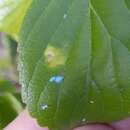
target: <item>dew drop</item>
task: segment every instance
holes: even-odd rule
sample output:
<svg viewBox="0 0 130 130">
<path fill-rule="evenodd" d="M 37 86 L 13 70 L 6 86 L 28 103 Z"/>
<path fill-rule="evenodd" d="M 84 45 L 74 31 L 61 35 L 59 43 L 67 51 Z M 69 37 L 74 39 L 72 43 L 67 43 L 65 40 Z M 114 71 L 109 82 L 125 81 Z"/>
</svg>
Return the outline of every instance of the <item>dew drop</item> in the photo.
<svg viewBox="0 0 130 130">
<path fill-rule="evenodd" d="M 64 14 L 63 18 L 66 19 L 67 18 L 67 14 Z"/>
<path fill-rule="evenodd" d="M 42 110 L 44 110 L 48 108 L 48 106 L 49 105 L 45 104 L 41 106 Z"/>
<path fill-rule="evenodd" d="M 50 78 L 49 82 L 61 83 L 64 79 L 64 77 L 62 76 L 54 76 Z"/>
<path fill-rule="evenodd" d="M 89 102 L 92 104 L 95 102 L 92 100 Z"/>
</svg>

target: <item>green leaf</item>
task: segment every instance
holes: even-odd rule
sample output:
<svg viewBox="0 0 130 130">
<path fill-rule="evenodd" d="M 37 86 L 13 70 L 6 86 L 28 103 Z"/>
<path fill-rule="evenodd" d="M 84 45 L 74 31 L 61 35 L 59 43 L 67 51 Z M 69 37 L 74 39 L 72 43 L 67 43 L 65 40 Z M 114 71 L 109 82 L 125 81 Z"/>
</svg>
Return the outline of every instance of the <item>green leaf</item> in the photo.
<svg viewBox="0 0 130 130">
<path fill-rule="evenodd" d="M 22 109 L 22 107 L 19 101 L 10 93 L 5 93 L 1 95 L 0 96 L 0 129 L 3 128 L 14 119 L 17 115 Z"/>
<path fill-rule="evenodd" d="M 0 130 L 3 128 L 15 118 L 22 109 L 22 105 L 20 97 L 20 92 L 19 94 L 16 90 L 16 87 L 9 81 L 4 80 L 0 79 Z"/>
<path fill-rule="evenodd" d="M 19 47 L 19 66 L 20 78 L 23 89 L 23 99 L 27 106 L 32 116 L 36 117 L 39 123 L 43 126 L 47 126 L 53 130 L 67 130 L 82 124 L 94 122 L 110 122 L 119 120 L 128 117 L 130 114 L 130 50 L 130 17 L 129 0 L 62 0 L 34 0 L 31 8 L 22 26 L 21 37 Z"/>
<path fill-rule="evenodd" d="M 130 1 L 129 0 L 125 0 L 126 2 L 127 7 L 130 9 Z"/>
<path fill-rule="evenodd" d="M 16 89 L 14 85 L 9 81 L 1 79 L 0 80 L 0 94 L 8 92 L 12 93 L 16 93 Z"/>
<path fill-rule="evenodd" d="M 21 27 L 22 22 L 25 15 L 32 1 L 33 0 L 1 0 L 0 3 L 0 31 L 5 32 L 13 36 L 17 39 L 18 39 L 18 34 Z"/>
</svg>

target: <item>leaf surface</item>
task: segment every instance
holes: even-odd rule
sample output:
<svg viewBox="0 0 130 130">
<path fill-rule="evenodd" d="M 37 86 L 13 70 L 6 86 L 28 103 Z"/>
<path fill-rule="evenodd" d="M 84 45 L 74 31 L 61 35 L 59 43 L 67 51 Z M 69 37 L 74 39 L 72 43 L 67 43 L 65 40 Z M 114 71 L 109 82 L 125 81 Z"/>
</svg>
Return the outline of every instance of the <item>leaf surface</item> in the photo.
<svg viewBox="0 0 130 130">
<path fill-rule="evenodd" d="M 21 32 L 21 37 L 19 47 L 19 66 L 20 78 L 23 89 L 23 99 L 27 106 L 32 116 L 36 117 L 39 123 L 43 126 L 47 126 L 53 130 L 63 130 L 70 129 L 78 125 L 81 125 L 88 122 L 110 122 L 122 119 L 130 115 L 130 40 L 130 17 L 129 0 L 111 0 L 107 1 L 101 0 L 40 0 L 34 0 L 31 8 L 23 24 Z"/>
</svg>

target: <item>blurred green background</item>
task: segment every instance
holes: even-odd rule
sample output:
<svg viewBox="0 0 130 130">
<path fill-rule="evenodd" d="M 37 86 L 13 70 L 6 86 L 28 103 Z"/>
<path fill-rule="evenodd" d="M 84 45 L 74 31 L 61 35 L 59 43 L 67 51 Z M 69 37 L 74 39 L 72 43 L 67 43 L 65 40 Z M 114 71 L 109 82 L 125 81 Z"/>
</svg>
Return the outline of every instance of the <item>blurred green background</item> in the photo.
<svg viewBox="0 0 130 130">
<path fill-rule="evenodd" d="M 22 110 L 24 106 L 22 103 L 21 99 L 20 90 L 21 92 L 21 87 L 18 83 L 18 79 L 17 64 L 17 45 L 16 41 L 15 41 L 10 37 L 9 36 L 2 33 L 0 33 L 0 130 L 1 130 L 13 120 Z"/>
<path fill-rule="evenodd" d="M 32 0 L 0 0 L 0 32 L 6 32 L 4 33 L 0 33 L 0 130 L 1 130 L 6 126 L 13 120 L 14 120 L 19 113 L 23 110 L 24 104 L 22 104 L 20 90 L 21 92 L 21 87 L 19 84 L 18 74 L 17 67 L 17 47 L 18 43 L 15 41 L 19 41 L 19 34 L 22 23 L 27 11 L 30 6 L 32 2 Z"/>
</svg>

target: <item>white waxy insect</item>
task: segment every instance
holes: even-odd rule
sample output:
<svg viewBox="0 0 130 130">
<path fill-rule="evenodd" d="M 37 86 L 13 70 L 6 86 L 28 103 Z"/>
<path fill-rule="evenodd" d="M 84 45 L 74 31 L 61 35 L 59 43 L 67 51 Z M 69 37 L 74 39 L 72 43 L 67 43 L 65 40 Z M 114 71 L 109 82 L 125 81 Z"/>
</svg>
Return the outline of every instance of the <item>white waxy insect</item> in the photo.
<svg viewBox="0 0 130 130">
<path fill-rule="evenodd" d="M 48 106 L 49 105 L 45 104 L 41 106 L 42 110 L 44 110 L 48 108 Z"/>
</svg>

